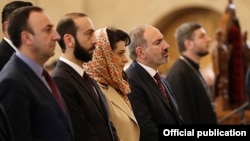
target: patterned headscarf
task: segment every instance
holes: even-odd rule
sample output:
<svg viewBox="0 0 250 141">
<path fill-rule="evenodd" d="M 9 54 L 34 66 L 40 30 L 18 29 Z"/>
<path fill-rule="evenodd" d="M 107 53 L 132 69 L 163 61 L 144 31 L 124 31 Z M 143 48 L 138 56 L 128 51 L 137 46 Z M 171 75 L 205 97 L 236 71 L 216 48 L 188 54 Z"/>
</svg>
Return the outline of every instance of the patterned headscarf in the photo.
<svg viewBox="0 0 250 141">
<path fill-rule="evenodd" d="M 124 79 L 122 73 L 118 70 L 120 69 L 116 63 L 110 43 L 108 39 L 108 36 L 106 30 L 108 28 L 103 28 L 96 30 L 95 33 L 97 40 L 96 48 L 94 51 L 92 60 L 87 63 L 86 62 L 83 66 L 88 74 L 98 82 L 102 84 L 106 84 L 111 86 L 122 93 L 122 95 L 124 95 L 129 94 L 131 90 L 130 89 L 128 82 Z"/>
</svg>

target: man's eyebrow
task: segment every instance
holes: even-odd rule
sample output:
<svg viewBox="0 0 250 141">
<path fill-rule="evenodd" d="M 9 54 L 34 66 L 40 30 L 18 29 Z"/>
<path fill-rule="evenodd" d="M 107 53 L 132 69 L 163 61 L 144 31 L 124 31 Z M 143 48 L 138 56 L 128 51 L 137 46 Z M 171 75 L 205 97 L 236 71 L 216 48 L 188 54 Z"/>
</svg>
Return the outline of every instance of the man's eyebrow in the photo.
<svg viewBox="0 0 250 141">
<path fill-rule="evenodd" d="M 164 39 L 162 38 L 156 40 L 152 43 L 155 44 L 158 42 L 160 42 Z"/>
<path fill-rule="evenodd" d="M 55 26 L 52 24 L 47 24 L 44 28 L 43 26 L 43 30 L 50 28 L 53 28 Z"/>
<path fill-rule="evenodd" d="M 85 33 L 88 32 L 95 32 L 95 30 L 93 29 L 88 29 L 84 31 Z"/>
</svg>

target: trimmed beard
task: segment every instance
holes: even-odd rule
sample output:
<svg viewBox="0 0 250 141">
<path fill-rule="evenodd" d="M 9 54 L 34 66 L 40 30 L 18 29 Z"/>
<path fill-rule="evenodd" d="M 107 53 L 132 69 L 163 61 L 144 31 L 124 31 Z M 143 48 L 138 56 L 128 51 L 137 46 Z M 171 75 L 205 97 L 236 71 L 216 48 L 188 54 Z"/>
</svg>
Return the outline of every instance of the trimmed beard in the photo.
<svg viewBox="0 0 250 141">
<path fill-rule="evenodd" d="M 88 51 L 89 50 L 87 50 L 82 46 L 80 44 L 77 38 L 75 38 L 75 45 L 74 54 L 76 58 L 84 62 L 87 62 L 91 60 L 92 58 L 92 54 L 89 54 Z"/>
<path fill-rule="evenodd" d="M 201 57 L 203 57 L 209 54 L 209 52 L 207 51 L 205 52 L 198 52 L 197 55 Z"/>
</svg>

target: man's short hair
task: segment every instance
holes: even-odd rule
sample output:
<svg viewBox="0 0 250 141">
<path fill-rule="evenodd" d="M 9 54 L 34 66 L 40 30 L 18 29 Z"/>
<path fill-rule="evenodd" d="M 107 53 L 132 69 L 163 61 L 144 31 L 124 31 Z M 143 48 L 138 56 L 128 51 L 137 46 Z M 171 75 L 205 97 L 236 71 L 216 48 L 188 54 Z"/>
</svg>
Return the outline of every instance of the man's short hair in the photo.
<svg viewBox="0 0 250 141">
<path fill-rule="evenodd" d="M 26 6 L 32 6 L 34 5 L 30 2 L 18 1 L 14 1 L 7 3 L 4 7 L 1 14 L 2 14 L 2 18 L 1 20 L 2 26 L 4 22 L 7 21 L 8 21 L 8 19 L 11 13 L 18 8 Z"/>
</svg>

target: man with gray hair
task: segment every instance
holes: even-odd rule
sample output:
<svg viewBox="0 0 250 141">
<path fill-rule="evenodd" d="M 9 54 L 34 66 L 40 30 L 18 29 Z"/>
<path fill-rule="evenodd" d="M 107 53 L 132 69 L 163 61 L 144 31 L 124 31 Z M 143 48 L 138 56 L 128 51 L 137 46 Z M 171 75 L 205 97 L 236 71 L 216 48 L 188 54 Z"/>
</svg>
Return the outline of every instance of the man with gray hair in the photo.
<svg viewBox="0 0 250 141">
<path fill-rule="evenodd" d="M 130 32 L 131 43 L 128 47 L 130 56 L 133 61 L 126 71 L 128 78 L 129 83 L 131 87 L 131 92 L 128 96 L 131 102 L 132 107 L 140 128 L 140 141 L 158 141 L 158 126 L 165 124 L 175 124 L 179 125 L 183 122 L 173 95 L 171 89 L 166 80 L 160 77 L 158 71 L 158 67 L 163 64 L 167 63 L 169 60 L 169 54 L 168 50 L 169 46 L 161 32 L 156 28 L 152 26 L 148 25 L 143 25 L 135 29 Z"/>
</svg>

